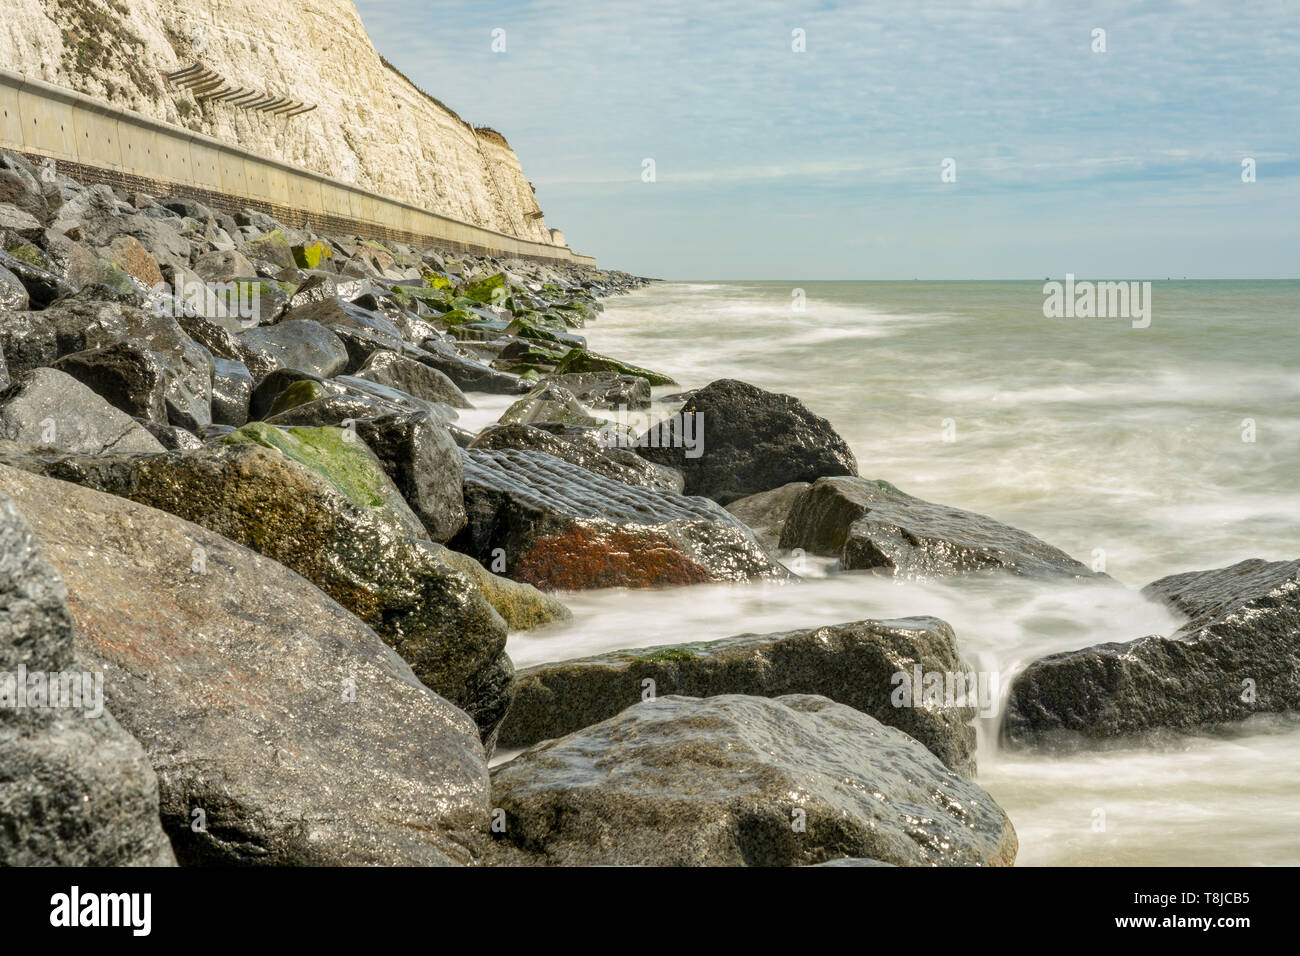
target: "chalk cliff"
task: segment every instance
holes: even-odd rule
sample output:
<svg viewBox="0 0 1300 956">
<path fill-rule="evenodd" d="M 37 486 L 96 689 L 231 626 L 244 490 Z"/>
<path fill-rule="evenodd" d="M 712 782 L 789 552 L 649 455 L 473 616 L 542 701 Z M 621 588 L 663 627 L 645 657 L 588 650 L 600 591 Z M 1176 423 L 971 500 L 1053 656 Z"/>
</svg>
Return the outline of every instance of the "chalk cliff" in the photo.
<svg viewBox="0 0 1300 956">
<path fill-rule="evenodd" d="M 259 0 L 4 0 L 0 32 L 0 65 L 360 186 L 465 222 L 539 242 L 564 241 L 551 236 L 517 157 L 499 132 L 470 126 L 453 111 L 420 90 L 384 61 L 372 44 L 352 0 L 299 0 L 291 4 L 272 4 Z M 291 117 L 197 97 L 193 91 L 169 82 L 166 75 L 198 64 L 232 86 L 317 107 Z"/>
</svg>

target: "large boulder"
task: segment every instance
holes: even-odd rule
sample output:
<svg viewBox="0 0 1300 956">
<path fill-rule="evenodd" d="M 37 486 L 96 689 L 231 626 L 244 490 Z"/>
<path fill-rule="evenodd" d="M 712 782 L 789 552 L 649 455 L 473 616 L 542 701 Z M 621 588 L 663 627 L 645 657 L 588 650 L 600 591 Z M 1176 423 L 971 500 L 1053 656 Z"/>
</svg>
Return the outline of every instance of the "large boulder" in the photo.
<svg viewBox="0 0 1300 956">
<path fill-rule="evenodd" d="M 646 587 L 788 576 L 742 525 L 711 501 L 617 482 L 540 451 L 464 451 L 464 487 L 468 524 L 450 543 L 454 549 L 472 555 L 486 565 L 503 560 L 505 575 L 549 591 L 607 587 Z"/>
<path fill-rule="evenodd" d="M 7 312 L 17 312 L 26 310 L 31 302 L 26 289 L 17 276 L 0 264 L 0 311 Z"/>
<path fill-rule="evenodd" d="M 237 334 L 240 343 L 247 351 L 244 360 L 255 381 L 259 382 L 275 369 L 291 369 L 327 378 L 344 371 L 348 364 L 348 351 L 337 335 L 318 323 L 304 320 L 291 320 L 268 326 L 251 328 Z"/>
<path fill-rule="evenodd" d="M 59 276 L 47 269 L 35 265 L 0 250 L 0 266 L 17 278 L 27 291 L 32 309 L 41 309 L 63 296 L 70 295 L 75 291 L 71 285 Z"/>
<path fill-rule="evenodd" d="M 174 865 L 176 859 L 159 819 L 158 782 L 145 751 L 103 706 L 104 672 L 85 669 L 74 658 L 74 626 L 64 582 L 43 557 L 41 547 L 9 496 L 0 492 L 0 866 L 71 866 Z"/>
<path fill-rule="evenodd" d="M 373 353 L 355 374 L 357 378 L 364 379 L 393 388 L 429 402 L 441 402 L 456 408 L 468 408 L 472 407 L 462 392 L 449 377 L 437 369 L 414 359 L 389 350 L 380 350 Z"/>
<path fill-rule="evenodd" d="M 1044 657 L 1031 663 L 1012 683 L 1001 734 L 1008 743 L 1071 747 L 1083 743 L 1161 731 L 1181 731 L 1246 719 L 1254 714 L 1300 711 L 1300 562 L 1267 562 L 1255 559 L 1220 569 L 1172 575 L 1149 584 L 1142 592 L 1190 616 L 1190 621 L 1168 637 L 1150 635 L 1125 643 L 1110 643 Z"/>
<path fill-rule="evenodd" d="M 485 755 L 471 719 L 418 682 L 408 666 L 367 627 L 299 575 L 206 529 L 132 501 L 0 466 L 0 490 L 12 496 L 43 543 L 45 555 L 66 580 L 80 666 L 105 670 L 107 706 L 143 746 L 159 778 L 162 823 L 182 864 L 334 865 L 347 864 L 430 865 L 470 862 L 489 811 Z"/>
<path fill-rule="evenodd" d="M 708 698 L 659 697 L 629 708 L 609 720 L 530 750 L 492 771 L 493 803 L 505 812 L 503 843 L 550 865 L 775 866 L 814 864 L 841 857 L 864 857 L 901 865 L 1011 865 L 1019 845 L 1009 819 L 985 791 L 951 771 L 911 737 L 867 715 L 822 697 L 797 695 L 774 698 L 726 695 Z"/>
<path fill-rule="evenodd" d="M 975 730 L 971 723 L 978 710 L 978 688 L 973 686 L 969 696 L 924 700 L 915 674 L 962 675 L 973 683 L 978 679 L 960 660 L 951 626 L 936 618 L 911 618 L 891 621 L 866 621 L 764 635 L 749 634 L 713 641 L 619 651 L 588 658 L 539 665 L 518 671 L 516 696 L 499 741 L 502 747 L 524 747 L 598 723 L 641 701 L 649 679 L 656 694 L 709 697 L 730 693 L 773 698 L 789 694 L 813 694 L 828 697 L 912 735 L 954 771 L 972 777 L 975 770 Z"/>
<path fill-rule="evenodd" d="M 532 385 L 519 377 L 498 371 L 473 359 L 463 356 L 447 343 L 432 339 L 425 339 L 420 353 L 414 356 L 420 362 L 443 373 L 460 389 L 495 394 L 521 394 L 529 391 Z"/>
<path fill-rule="evenodd" d="M 598 426 L 603 423 L 587 413 L 571 392 L 561 386 L 551 383 L 545 383 L 536 386 L 502 413 L 499 424 L 530 424 L 538 422 L 552 422 L 575 425 Z"/>
<path fill-rule="evenodd" d="M 386 473 L 423 524 L 432 540 L 445 543 L 465 526 L 466 516 L 462 487 L 463 471 L 460 450 L 444 426 L 427 413 L 402 414 L 396 413 L 356 421 L 356 433 L 377 456 Z"/>
<path fill-rule="evenodd" d="M 592 440 L 555 434 L 538 426 L 522 424 L 506 424 L 486 427 L 471 441 L 469 448 L 477 450 L 493 450 L 516 449 L 543 452 L 604 477 L 630 485 L 638 485 L 680 493 L 683 487 L 680 472 L 649 462 L 632 452 Z"/>
<path fill-rule="evenodd" d="M 755 532 L 760 541 L 770 548 L 779 549 L 781 535 L 786 521 L 795 504 L 799 502 L 811 485 L 807 482 L 793 482 L 781 487 L 735 500 L 726 506 L 726 510 Z"/>
<path fill-rule="evenodd" d="M 114 407 L 90 389 L 69 375 L 55 369 L 41 368 L 20 377 L 0 395 L 0 437 L 24 448 L 42 447 L 75 454 L 163 452 L 164 448 L 153 436 L 130 416 Z"/>
<path fill-rule="evenodd" d="M 885 482 L 854 478 L 823 478 L 812 484 L 793 505 L 782 531 L 779 544 L 782 549 L 800 548 L 815 554 L 839 557 L 841 570 L 871 569 L 883 574 L 909 578 L 932 577 L 995 570 L 1021 575 L 1108 579 L 1035 536 L 979 514 L 929 502 L 904 493 Z"/>
<path fill-rule="evenodd" d="M 857 474 L 857 465 L 850 448 L 826 420 L 812 413 L 797 398 L 767 391 L 737 380 L 722 379 L 694 392 L 675 416 L 638 439 L 638 451 L 650 460 L 677 468 L 685 473 L 687 494 L 708 496 L 722 504 L 798 481 L 813 481 L 821 477 Z"/>
<path fill-rule="evenodd" d="M 570 392 L 583 404 L 594 408 L 639 410 L 649 408 L 651 403 L 651 384 L 643 377 L 610 371 L 592 372 L 577 372 L 543 377 L 542 382 L 557 384 Z"/>
<path fill-rule="evenodd" d="M 171 317 L 153 317 L 131 327 L 122 340 L 100 347 L 65 355 L 54 363 L 55 367 L 73 376 L 125 412 L 163 424 L 173 424 L 194 432 L 211 424 L 213 357 L 207 349 L 193 341 Z"/>
<path fill-rule="evenodd" d="M 256 424 L 238 430 L 217 445 L 154 456 L 36 457 L 9 460 L 25 468 L 126 498 L 189 520 L 278 562 L 302 575 L 370 626 L 406 660 L 421 681 L 480 721 L 485 740 L 491 741 L 510 701 L 511 687 L 487 688 L 484 681 L 502 667 L 507 628 L 474 581 L 443 561 L 424 539 L 423 525 L 408 510 L 367 447 L 359 441 L 304 428 L 286 432 Z"/>
</svg>

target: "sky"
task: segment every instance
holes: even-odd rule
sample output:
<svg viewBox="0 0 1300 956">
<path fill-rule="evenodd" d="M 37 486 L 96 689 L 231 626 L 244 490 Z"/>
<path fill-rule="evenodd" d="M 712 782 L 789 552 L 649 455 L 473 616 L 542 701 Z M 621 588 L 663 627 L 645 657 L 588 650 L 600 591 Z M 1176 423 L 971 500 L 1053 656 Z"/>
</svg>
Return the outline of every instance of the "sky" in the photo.
<svg viewBox="0 0 1300 956">
<path fill-rule="evenodd" d="M 714 0 L 475 2 L 355 0 L 376 48 L 409 77 L 473 123 L 505 134 L 534 185 L 548 225 L 562 229 L 572 249 L 596 256 L 600 265 L 667 279 L 1039 279 L 1073 273 L 1082 278 L 1300 278 L 1300 2 L 967 2 L 816 3 Z M 1253 161 L 1255 182 L 1242 181 L 1245 160 Z"/>
</svg>

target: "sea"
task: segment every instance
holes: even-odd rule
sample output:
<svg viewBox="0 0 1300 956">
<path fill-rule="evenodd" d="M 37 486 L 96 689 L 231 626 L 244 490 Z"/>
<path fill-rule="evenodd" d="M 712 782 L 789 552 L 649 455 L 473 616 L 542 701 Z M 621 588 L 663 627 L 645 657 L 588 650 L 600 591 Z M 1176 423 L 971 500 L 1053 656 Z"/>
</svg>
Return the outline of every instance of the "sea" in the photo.
<svg viewBox="0 0 1300 956">
<path fill-rule="evenodd" d="M 1046 281 L 750 282 L 660 282 L 615 300 L 583 332 L 591 349 L 672 375 L 681 385 L 655 388 L 656 399 L 726 377 L 795 396 L 830 422 L 851 446 L 863 477 L 886 480 L 911 495 L 987 515 L 1032 533 L 1115 579 L 1114 586 L 1035 581 L 1010 576 L 902 582 L 865 572 L 838 573 L 834 560 L 807 559 L 794 563 L 803 581 L 642 590 L 613 589 L 560 595 L 575 613 L 573 622 L 511 636 L 508 648 L 518 667 L 621 649 L 870 619 L 932 614 L 951 623 L 966 661 L 999 675 L 1002 693 L 1024 665 L 1045 654 L 1174 631 L 1180 616 L 1140 595 L 1141 586 L 1167 574 L 1225 566 L 1244 559 L 1293 560 L 1300 557 L 1300 282 L 1155 279 L 1144 290 L 1143 315 L 1067 316 L 1050 307 Z M 1300 865 L 1300 718 L 1262 716 L 1232 727 L 1160 740 L 1058 752 L 1008 750 L 998 745 L 998 714 L 979 718 L 979 783 L 1007 810 L 1020 838 L 1018 865 Z M 498 416 L 509 399 L 472 395 L 479 407 L 462 423 L 475 428 Z M 679 406 L 670 400 L 655 406 L 666 414 Z"/>
</svg>

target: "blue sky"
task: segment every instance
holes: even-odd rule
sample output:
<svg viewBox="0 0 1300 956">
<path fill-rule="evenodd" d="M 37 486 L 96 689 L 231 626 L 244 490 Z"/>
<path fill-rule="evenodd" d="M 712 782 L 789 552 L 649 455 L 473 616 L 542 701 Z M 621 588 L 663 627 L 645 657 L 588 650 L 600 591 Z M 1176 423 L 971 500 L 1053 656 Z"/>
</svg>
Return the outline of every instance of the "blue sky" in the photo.
<svg viewBox="0 0 1300 956">
<path fill-rule="evenodd" d="M 1107 277 L 1300 277 L 1300 2 L 1122 3 L 1010 2 L 775 3 L 764 0 L 434 3 L 427 0 L 356 0 L 376 47 L 417 83 L 474 123 L 501 130 L 519 155 L 551 225 L 562 228 L 574 249 L 596 255 L 602 265 L 665 278 L 849 279 Z M 1257 182 L 1242 183 L 1242 159 L 1255 159 Z M 941 182 L 941 163 L 956 162 L 956 182 Z M 493 30 L 505 30 L 505 53 L 492 52 Z M 794 29 L 805 31 L 806 52 L 792 52 Z M 1092 51 L 1096 28 L 1105 29 L 1106 52 Z M 655 160 L 655 182 L 641 179 L 644 159 Z"/>
</svg>

